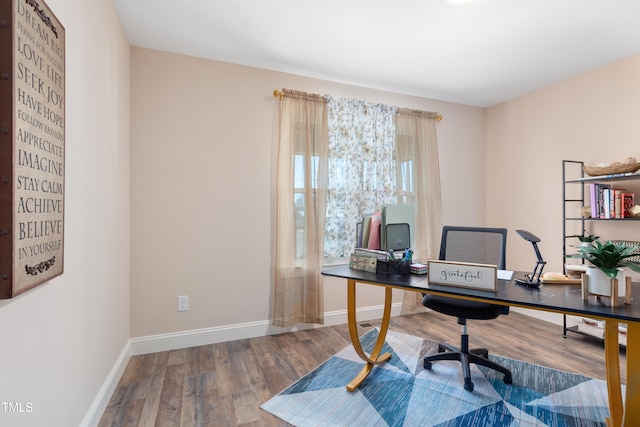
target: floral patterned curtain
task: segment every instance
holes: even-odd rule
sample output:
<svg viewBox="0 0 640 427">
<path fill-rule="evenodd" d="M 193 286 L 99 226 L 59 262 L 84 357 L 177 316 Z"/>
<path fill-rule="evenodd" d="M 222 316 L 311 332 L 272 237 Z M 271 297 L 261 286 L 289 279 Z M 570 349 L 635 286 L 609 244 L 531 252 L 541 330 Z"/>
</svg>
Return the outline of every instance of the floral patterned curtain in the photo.
<svg viewBox="0 0 640 427">
<path fill-rule="evenodd" d="M 274 259 L 275 287 L 273 321 L 274 326 L 286 327 L 299 323 L 324 323 L 324 301 L 321 272 L 326 257 L 349 257 L 356 245 L 356 225 L 363 214 L 380 212 L 384 204 L 409 203 L 416 207 L 415 236 L 422 236 L 412 245 L 416 256 L 423 260 L 437 256 L 441 224 L 441 208 L 437 142 L 435 128 L 435 114 L 350 99 L 336 99 L 286 89 L 281 97 L 275 209 L 275 238 Z M 408 292 L 403 305 L 404 310 L 420 307 L 418 293 Z"/>
<path fill-rule="evenodd" d="M 396 107 L 350 99 L 334 99 L 327 96 L 327 103 L 329 127 L 329 150 L 327 202 L 324 254 L 330 257 L 348 257 L 355 249 L 356 222 L 363 214 L 379 212 L 384 204 L 397 203 L 395 147 L 395 128 L 394 119 Z"/>
</svg>

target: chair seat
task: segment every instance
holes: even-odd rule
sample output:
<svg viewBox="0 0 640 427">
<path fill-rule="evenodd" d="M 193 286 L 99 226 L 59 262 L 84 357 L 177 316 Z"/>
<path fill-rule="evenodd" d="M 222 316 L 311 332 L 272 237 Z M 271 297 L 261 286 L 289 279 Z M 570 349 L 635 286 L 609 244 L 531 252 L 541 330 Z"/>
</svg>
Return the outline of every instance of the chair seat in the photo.
<svg viewBox="0 0 640 427">
<path fill-rule="evenodd" d="M 434 295 L 425 295 L 423 301 L 423 305 L 438 312 L 456 317 L 477 320 L 485 320 L 494 319 L 503 314 L 508 314 L 509 307 L 486 303 L 451 298 Z"/>
</svg>

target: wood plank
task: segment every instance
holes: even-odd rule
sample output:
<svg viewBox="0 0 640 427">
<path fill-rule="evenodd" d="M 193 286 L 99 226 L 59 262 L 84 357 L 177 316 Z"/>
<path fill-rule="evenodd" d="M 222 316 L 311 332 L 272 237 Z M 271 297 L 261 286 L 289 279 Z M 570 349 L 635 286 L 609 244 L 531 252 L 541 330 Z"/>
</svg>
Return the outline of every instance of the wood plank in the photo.
<svg viewBox="0 0 640 427">
<path fill-rule="evenodd" d="M 205 374 L 197 374 L 186 377 L 184 384 L 184 390 L 182 398 L 180 426 L 191 427 L 205 427 L 205 416 L 204 393 L 206 390 L 205 385 L 206 381 Z M 192 353 L 198 353 L 197 349 Z"/>
<path fill-rule="evenodd" d="M 232 378 L 235 373 L 233 373 L 230 361 L 230 356 L 227 350 L 226 342 L 213 345 L 214 362 L 216 379 L 217 392 L 219 396 L 233 396 L 233 382 Z"/>
<path fill-rule="evenodd" d="M 162 389 L 164 382 L 164 376 L 155 376 L 150 380 L 148 389 L 140 419 L 139 426 L 150 426 L 155 424 L 160 404 Z"/>
<path fill-rule="evenodd" d="M 157 353 L 132 357 L 104 413 L 99 425 L 117 427 L 130 425 L 151 426 L 285 426 L 289 425 L 258 407 L 264 402 L 294 382 L 350 343 L 347 325 L 333 326 Z M 470 321 L 468 327 L 471 347 L 487 347 L 490 353 L 605 380 L 604 350 L 602 342 L 575 333 L 562 338 L 562 327 L 512 311 L 509 315 L 489 321 Z M 435 312 L 429 312 L 393 317 L 390 326 L 392 330 L 448 343 L 459 344 L 460 328 L 455 319 Z M 360 322 L 358 331 L 361 336 L 372 327 L 380 325 L 380 321 Z M 624 351 L 621 355 L 621 374 L 626 376 L 626 362 Z"/>
<path fill-rule="evenodd" d="M 185 378 L 185 364 L 174 364 L 168 366 L 164 379 L 155 424 L 156 426 L 161 427 L 179 426 L 180 424 L 183 399 L 183 393 Z M 169 361 L 174 360 L 169 357 Z"/>
</svg>

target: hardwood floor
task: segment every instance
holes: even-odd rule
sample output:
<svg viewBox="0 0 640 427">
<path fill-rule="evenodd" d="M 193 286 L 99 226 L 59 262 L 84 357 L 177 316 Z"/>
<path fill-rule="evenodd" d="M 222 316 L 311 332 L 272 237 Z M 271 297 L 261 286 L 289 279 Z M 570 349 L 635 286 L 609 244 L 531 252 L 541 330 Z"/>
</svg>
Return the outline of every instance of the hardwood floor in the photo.
<svg viewBox="0 0 640 427">
<path fill-rule="evenodd" d="M 132 357 L 98 426 L 179 426 L 183 427 L 200 426 L 285 426 L 289 425 L 259 408 L 261 404 L 291 384 L 350 343 L 347 324 L 316 329 L 189 348 Z M 566 339 L 562 337 L 562 327 L 511 311 L 509 315 L 490 321 L 470 321 L 468 327 L 471 346 L 488 348 L 494 354 L 603 379 L 605 375 L 603 344 L 599 341 L 571 333 Z M 448 343 L 458 343 L 460 330 L 454 319 L 434 312 L 393 317 L 390 329 Z M 380 321 L 362 321 L 360 325 L 361 334 L 372 327 L 378 325 Z M 621 355 L 621 375 L 626 375 L 624 351 Z"/>
</svg>

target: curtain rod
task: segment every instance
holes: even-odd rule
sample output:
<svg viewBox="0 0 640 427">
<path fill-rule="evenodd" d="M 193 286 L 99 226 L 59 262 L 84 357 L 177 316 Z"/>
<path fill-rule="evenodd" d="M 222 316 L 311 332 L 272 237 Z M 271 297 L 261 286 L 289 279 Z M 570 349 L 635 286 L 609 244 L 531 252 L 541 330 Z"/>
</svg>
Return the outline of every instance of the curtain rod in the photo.
<svg viewBox="0 0 640 427">
<path fill-rule="evenodd" d="M 285 94 L 279 90 L 277 89 L 276 88 L 273 92 L 273 96 L 276 98 L 280 98 L 284 96 Z M 443 117 L 442 115 L 436 113 L 436 120 L 438 121 L 442 121 Z"/>
</svg>

